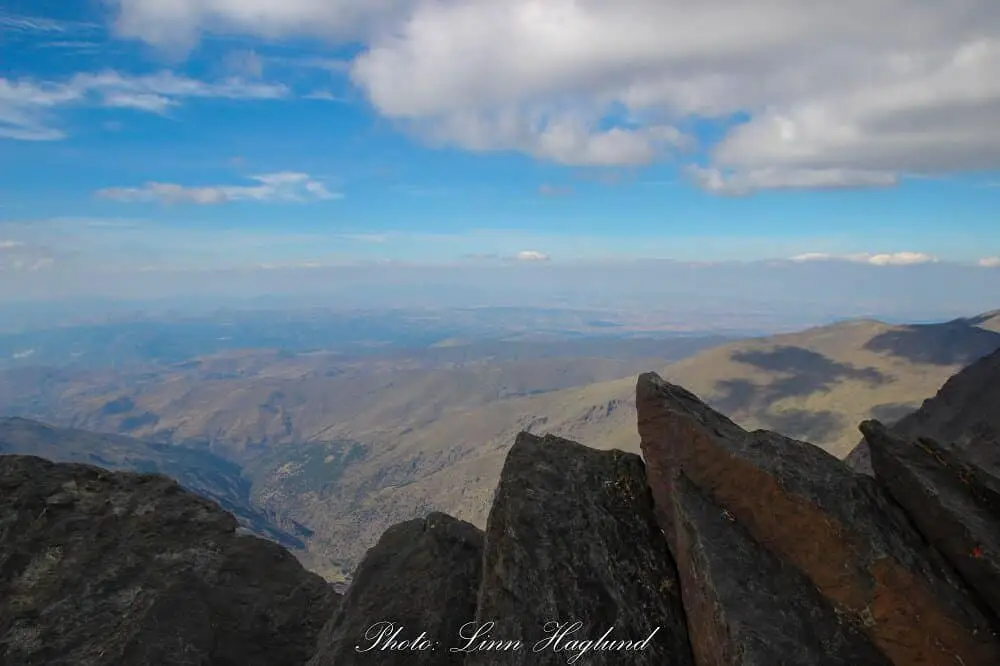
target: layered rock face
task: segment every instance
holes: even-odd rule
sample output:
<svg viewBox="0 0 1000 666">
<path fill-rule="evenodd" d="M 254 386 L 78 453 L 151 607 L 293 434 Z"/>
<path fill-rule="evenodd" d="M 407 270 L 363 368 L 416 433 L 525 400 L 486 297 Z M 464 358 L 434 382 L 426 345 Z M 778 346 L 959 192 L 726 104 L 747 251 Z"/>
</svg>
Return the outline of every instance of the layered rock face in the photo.
<svg viewBox="0 0 1000 666">
<path fill-rule="evenodd" d="M 680 472 L 671 482 L 672 521 L 675 528 L 675 552 L 680 571 L 685 610 L 698 664 L 743 664 L 747 666 L 769 666 L 780 663 L 822 665 L 889 664 L 858 627 L 836 612 L 804 574 L 763 547 L 686 476 Z"/>
<path fill-rule="evenodd" d="M 564 439 L 520 433 L 508 455 L 487 524 L 483 570 L 475 619 L 478 627 L 493 623 L 490 637 L 519 641 L 525 649 L 501 652 L 473 651 L 466 663 L 472 665 L 502 664 L 561 665 L 574 655 L 589 665 L 636 664 L 687 666 L 692 663 L 676 570 L 656 521 L 642 461 L 637 455 L 615 451 L 598 451 Z M 589 650 L 578 642 L 607 636 L 604 649 Z"/>
<path fill-rule="evenodd" d="M 982 599 L 935 548 L 926 547 L 927 536 L 914 527 L 912 512 L 923 510 L 919 499 L 906 506 L 878 481 L 852 472 L 822 449 L 766 431 L 746 432 L 683 388 L 669 384 L 654 374 L 641 375 L 637 387 L 638 425 L 657 513 L 679 565 L 690 630 L 698 664 L 747 663 L 726 650 L 725 638 L 750 646 L 737 637 L 733 619 L 739 617 L 739 602 L 726 602 L 709 582 L 712 570 L 703 551 L 700 559 L 691 556 L 692 538 L 712 527 L 707 524 L 705 503 L 720 510 L 725 526 L 700 542 L 720 548 L 727 538 L 743 544 L 741 558 L 730 550 L 728 567 L 716 567 L 715 572 L 740 572 L 746 594 L 761 596 L 760 613 L 735 624 L 741 632 L 754 624 L 782 623 L 782 615 L 765 611 L 772 592 L 762 588 L 783 578 L 761 575 L 763 548 L 772 570 L 785 572 L 781 597 L 785 605 L 802 604 L 813 608 L 807 634 L 817 650 L 839 643 L 838 655 L 856 651 L 857 657 L 844 663 L 1000 664 L 1000 640 L 995 633 L 997 617 L 983 609 Z M 824 663 L 803 653 L 803 660 L 788 663 Z M 967 519 L 959 509 L 952 518 Z"/>
<path fill-rule="evenodd" d="M 328 583 L 304 569 L 288 551 L 274 543 L 237 533 L 237 520 L 215 504 L 183 489 L 168 477 L 109 471 L 83 464 L 58 464 L 30 456 L 0 456 L 0 664 L 15 666 L 179 666 L 183 665 L 262 666 L 303 664 L 313 652 L 319 631 L 339 601 Z"/>
<path fill-rule="evenodd" d="M 924 437 L 912 438 L 895 433 L 876 421 L 862 423 L 861 428 L 871 452 L 872 465 L 877 477 L 900 504 L 906 508 L 915 525 L 935 548 L 945 555 L 989 607 L 996 616 L 1000 618 L 1000 479 L 974 463 L 965 459 L 953 448 Z"/>
</svg>

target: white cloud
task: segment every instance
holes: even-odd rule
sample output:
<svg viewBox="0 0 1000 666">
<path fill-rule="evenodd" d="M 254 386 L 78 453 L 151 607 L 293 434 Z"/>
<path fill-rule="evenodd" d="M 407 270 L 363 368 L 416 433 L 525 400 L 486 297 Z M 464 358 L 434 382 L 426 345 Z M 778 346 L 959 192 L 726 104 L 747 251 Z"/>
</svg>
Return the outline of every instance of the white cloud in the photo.
<svg viewBox="0 0 1000 666">
<path fill-rule="evenodd" d="M 978 261 L 978 266 L 986 268 L 993 268 L 1000 267 L 1000 255 L 995 257 L 987 257 L 983 258 Z"/>
<path fill-rule="evenodd" d="M 300 202 L 340 198 L 339 194 L 329 191 L 325 184 L 303 173 L 282 172 L 255 176 L 251 178 L 257 184 L 245 185 L 185 186 L 172 183 L 149 182 L 140 187 L 130 188 L 116 187 L 99 190 L 94 194 L 100 198 L 123 202 L 157 202 L 167 204 L 185 204 L 210 205 L 236 201 L 283 202 Z"/>
<path fill-rule="evenodd" d="M 913 252 L 901 252 L 889 254 L 876 254 L 867 258 L 867 262 L 874 265 L 910 265 L 917 264 L 932 263 L 938 260 L 934 257 L 923 253 Z"/>
<path fill-rule="evenodd" d="M 224 32 L 238 31 L 270 38 L 292 35 L 349 39 L 365 34 L 379 24 L 382 18 L 413 3 L 409 0 L 241 0 L 237 2 L 230 0 L 104 0 L 118 10 L 114 27 L 119 36 L 138 38 L 162 48 L 178 50 L 191 48 L 202 33 L 211 29 L 218 29 Z"/>
<path fill-rule="evenodd" d="M 811 252 L 793 256 L 788 260 L 799 263 L 806 262 L 817 261 L 848 260 L 847 257 L 840 255 L 836 255 L 825 253 Z"/>
<path fill-rule="evenodd" d="M 518 252 L 515 256 L 516 261 L 528 262 L 542 262 L 549 261 L 550 258 L 548 254 L 534 250 L 526 250 Z"/>
<path fill-rule="evenodd" d="M 302 97 L 305 99 L 327 101 L 334 102 L 347 102 L 346 98 L 339 97 L 328 91 L 322 90 L 319 90 L 308 93 Z"/>
<path fill-rule="evenodd" d="M 50 82 L 27 79 L 11 80 L 0 76 L 0 137 L 24 140 L 57 140 L 65 137 L 64 132 L 52 126 L 52 115 L 55 110 L 71 105 L 88 105 L 115 108 L 129 108 L 145 112 L 162 113 L 186 100 L 197 98 L 221 98 L 238 100 L 259 99 L 275 99 L 286 97 L 290 91 L 284 85 L 248 81 L 238 78 L 231 78 L 213 82 L 202 81 L 163 71 L 154 74 L 132 77 L 110 70 L 96 73 L 80 73 L 63 82 Z"/>
<path fill-rule="evenodd" d="M 797 262 L 826 261 L 844 261 L 869 264 L 877 266 L 889 266 L 912 265 L 938 262 L 937 258 L 928 254 L 917 252 L 905 252 L 871 254 L 865 253 L 842 255 L 823 253 L 807 253 L 791 257 L 790 261 Z"/>
<path fill-rule="evenodd" d="M 14 248 L 22 247 L 24 244 L 23 242 L 12 240 L 0 240 L 0 251 L 13 249 Z"/>
<path fill-rule="evenodd" d="M 765 188 L 888 186 L 901 176 L 993 168 L 1000 162 L 1000 29 L 1000 5 L 993 0 L 958 0 L 954 3 L 901 0 L 844 0 L 838 3 L 774 0 L 769 2 L 662 0 L 268 0 L 107 0 L 117 8 L 118 33 L 167 48 L 190 46 L 204 31 L 237 32 L 269 37 L 312 35 L 363 44 L 350 73 L 380 113 L 431 141 L 476 150 L 516 150 L 550 162 L 585 165 L 630 165 L 658 160 L 685 145 L 679 130 L 693 119 L 740 119 L 709 152 L 711 159 L 699 181 L 720 195 Z"/>
<path fill-rule="evenodd" d="M 613 127 L 605 130 L 595 130 L 600 114 L 589 117 L 569 112 L 551 113 L 546 111 L 528 112 L 510 107 L 488 112 L 473 112 L 462 110 L 443 116 L 404 123 L 433 144 L 455 146 L 478 152 L 515 150 L 542 160 L 564 165 L 593 166 L 630 166 L 646 164 L 668 149 L 685 147 L 689 140 L 673 127 L 660 125 L 638 128 Z"/>
<path fill-rule="evenodd" d="M 746 195 L 759 190 L 788 189 L 810 189 L 814 190 L 868 187 L 889 187 L 898 184 L 898 175 L 888 171 L 866 171 L 834 168 L 828 169 L 762 168 L 727 174 L 717 168 L 706 168 L 692 166 L 687 169 L 688 174 L 701 188 L 713 193 L 734 196 Z"/>
<path fill-rule="evenodd" d="M 87 32 L 96 30 L 99 26 L 93 23 L 72 21 L 56 20 L 47 18 L 21 15 L 0 14 L 0 27 L 7 31 L 33 33 L 53 33 L 58 34 Z"/>
<path fill-rule="evenodd" d="M 66 85 L 38 83 L 27 81 L 13 81 L 0 77 L 0 137 L 27 140 L 52 140 L 61 138 L 65 135 L 59 130 L 47 127 L 45 122 L 47 113 L 55 107 L 79 100 L 83 93 L 75 87 Z"/>
</svg>

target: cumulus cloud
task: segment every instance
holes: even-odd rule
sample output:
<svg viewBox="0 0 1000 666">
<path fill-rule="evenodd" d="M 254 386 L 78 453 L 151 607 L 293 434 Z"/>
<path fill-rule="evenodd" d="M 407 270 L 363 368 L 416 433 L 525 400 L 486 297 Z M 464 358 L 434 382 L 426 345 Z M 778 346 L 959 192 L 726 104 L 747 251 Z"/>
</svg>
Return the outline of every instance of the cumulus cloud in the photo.
<svg viewBox="0 0 1000 666">
<path fill-rule="evenodd" d="M 846 169 L 806 169 L 766 168 L 732 172 L 728 174 L 716 168 L 706 168 L 692 166 L 687 168 L 687 173 L 701 188 L 713 193 L 732 196 L 747 195 L 759 190 L 790 189 L 803 189 L 816 190 L 873 187 L 889 187 L 898 184 L 898 177 L 895 173 L 884 171 L 865 171 Z"/>
<path fill-rule="evenodd" d="M 369 34 L 398 12 L 405 12 L 416 0 L 241 0 L 237 3 L 230 0 L 105 0 L 116 12 L 114 28 L 118 35 L 141 39 L 155 46 L 172 50 L 190 49 L 203 33 L 212 29 L 243 32 L 269 38 L 295 35 L 350 40 Z"/>
<path fill-rule="evenodd" d="M 524 250 L 517 253 L 514 258 L 518 261 L 527 262 L 542 262 L 549 261 L 550 257 L 548 254 L 534 250 Z"/>
<path fill-rule="evenodd" d="M 692 176 L 712 193 L 733 194 L 768 188 L 818 188 L 892 185 L 900 176 L 995 168 L 1000 161 L 1000 76 L 1000 5 L 993 0 L 959 0 L 958 4 L 904 0 L 845 0 L 833 3 L 774 0 L 769 2 L 661 0 L 450 0 L 200 0 L 106 0 L 115 8 L 117 33 L 163 47 L 189 47 L 206 31 L 241 32 L 270 38 L 309 35 L 362 44 L 350 75 L 380 113 L 432 142 L 479 151 L 519 151 L 545 161 L 581 165 L 642 165 L 671 155 L 684 158 L 692 140 L 681 131 L 700 118 L 724 122 L 727 129 L 715 145 L 701 146 L 709 161 Z"/>
<path fill-rule="evenodd" d="M 117 187 L 98 190 L 94 195 L 100 198 L 122 202 L 157 202 L 167 204 L 185 204 L 210 205 L 238 201 L 279 202 L 301 202 L 339 198 L 339 194 L 329 191 L 325 184 L 303 173 L 283 172 L 253 176 L 254 185 L 187 186 L 171 183 L 149 182 L 138 188 Z"/>
<path fill-rule="evenodd" d="M 905 252 L 871 254 L 865 253 L 845 255 L 822 253 L 807 253 L 795 256 L 789 260 L 796 262 L 827 261 L 846 261 L 860 263 L 865 263 L 877 266 L 895 266 L 933 263 L 937 261 L 936 257 L 923 253 Z"/>
<path fill-rule="evenodd" d="M 166 71 L 134 77 L 110 70 L 96 73 L 82 73 L 60 82 L 0 78 L 0 137 L 24 140 L 57 140 L 65 137 L 65 133 L 53 125 L 53 111 L 71 105 L 84 105 L 114 108 L 129 108 L 145 112 L 162 113 L 186 100 L 197 98 L 218 98 L 244 100 L 276 99 L 288 96 L 290 90 L 284 85 L 230 78 L 213 82 L 200 81 Z"/>
<path fill-rule="evenodd" d="M 987 257 L 983 258 L 978 261 L 978 266 L 986 268 L 993 268 L 1000 267 L 1000 255 L 995 257 Z"/>
</svg>

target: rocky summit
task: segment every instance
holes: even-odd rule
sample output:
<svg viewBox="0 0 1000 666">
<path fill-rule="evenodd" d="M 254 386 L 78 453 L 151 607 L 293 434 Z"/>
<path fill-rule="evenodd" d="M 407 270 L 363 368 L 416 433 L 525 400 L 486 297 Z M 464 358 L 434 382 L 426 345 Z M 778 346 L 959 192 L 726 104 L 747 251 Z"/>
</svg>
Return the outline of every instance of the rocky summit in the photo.
<svg viewBox="0 0 1000 666">
<path fill-rule="evenodd" d="M 836 458 L 815 446 L 766 431 L 747 432 L 685 390 L 650 373 L 640 376 L 637 388 L 638 429 L 660 520 L 676 552 L 681 538 L 674 520 L 674 475 L 680 470 L 755 541 L 806 576 L 839 616 L 862 629 L 876 647 L 897 664 L 941 663 L 1000 664 L 1000 642 L 993 633 L 993 623 L 980 610 L 970 589 L 936 550 L 930 548 L 892 496 L 871 478 L 851 472 Z"/>
<path fill-rule="evenodd" d="M 521 433 L 507 455 L 485 530 L 438 512 L 390 527 L 364 557 L 342 599 L 277 545 L 237 533 L 235 518 L 160 476 L 123 473 L 23 456 L 0 456 L 0 664 L 270 664 L 293 666 L 388 664 L 466 665 L 646 664 L 684 666 L 995 666 L 1000 662 L 1000 476 L 997 472 L 996 405 L 981 393 L 1000 386 L 1000 357 L 995 353 L 959 374 L 918 412 L 891 427 L 870 420 L 860 425 L 871 469 L 862 475 L 811 443 L 763 430 L 747 431 L 685 389 L 650 373 L 639 376 L 635 396 L 643 457 L 616 450 L 600 451 L 557 437 Z"/>
<path fill-rule="evenodd" d="M 305 663 L 314 650 L 317 635 L 337 604 L 338 596 L 322 578 L 305 570 L 289 552 L 275 543 L 242 533 L 235 518 L 215 504 L 180 487 L 176 482 L 162 475 L 113 472 L 83 464 L 55 464 L 35 456 L 0 456 L 0 664 L 7 666 L 116 666 L 127 665 L 198 666 L 268 666 Z"/>
<path fill-rule="evenodd" d="M 323 630 L 314 656 L 308 666 L 394 665 L 415 664 L 464 664 L 464 655 L 444 649 L 474 615 L 483 553 L 483 533 L 475 526 L 442 513 L 433 513 L 426 517 L 398 524 L 387 530 L 376 545 L 367 552 L 338 611 Z M 428 649 L 390 649 L 393 643 L 401 645 L 407 642 L 414 648 L 426 645 Z"/>
<path fill-rule="evenodd" d="M 652 501 L 640 456 L 619 451 L 599 451 L 553 436 L 540 437 L 521 432 L 508 455 L 487 524 L 483 568 L 474 627 L 491 626 L 490 637 L 517 641 L 527 648 L 499 653 L 482 650 L 470 652 L 467 664 L 563 665 L 574 652 L 586 651 L 578 642 L 600 638 L 607 632 L 608 644 L 622 643 L 622 649 L 595 650 L 584 657 L 587 664 L 693 664 L 680 597 L 677 572 L 654 517 Z M 630 649 L 652 637 L 641 649 Z"/>
</svg>

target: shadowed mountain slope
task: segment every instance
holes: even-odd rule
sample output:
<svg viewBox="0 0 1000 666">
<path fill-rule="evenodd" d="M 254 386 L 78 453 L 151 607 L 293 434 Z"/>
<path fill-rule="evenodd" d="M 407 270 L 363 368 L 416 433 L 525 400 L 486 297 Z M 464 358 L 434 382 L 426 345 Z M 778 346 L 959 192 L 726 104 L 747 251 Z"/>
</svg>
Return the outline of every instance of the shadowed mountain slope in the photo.
<svg viewBox="0 0 1000 666">
<path fill-rule="evenodd" d="M 894 423 L 893 430 L 904 436 L 917 437 L 923 436 L 956 443 L 971 459 L 995 472 L 1000 472 L 1000 349 L 951 377 L 936 394 L 924 402 L 919 409 Z M 852 469 L 868 474 L 872 473 L 871 457 L 867 442 L 863 440 L 845 460 Z"/>
</svg>

